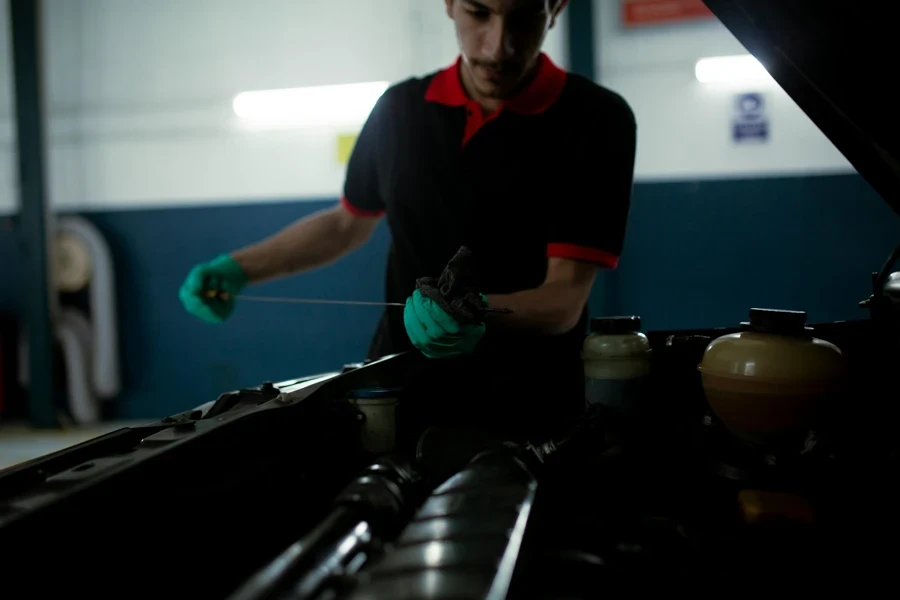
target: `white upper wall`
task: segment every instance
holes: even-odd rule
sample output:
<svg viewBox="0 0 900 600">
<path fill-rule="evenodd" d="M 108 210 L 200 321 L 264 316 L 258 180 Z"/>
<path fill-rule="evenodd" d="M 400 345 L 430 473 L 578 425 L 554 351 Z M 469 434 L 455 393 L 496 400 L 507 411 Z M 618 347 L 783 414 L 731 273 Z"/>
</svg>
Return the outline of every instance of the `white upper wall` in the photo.
<svg viewBox="0 0 900 600">
<path fill-rule="evenodd" d="M 349 132 L 328 127 L 281 131 L 246 131 L 232 114 L 231 99 L 240 91 L 370 81 L 395 81 L 436 70 L 455 60 L 457 42 L 440 0 L 328 0 L 46 0 L 50 200 L 55 207 L 129 208 L 285 198 L 332 198 L 340 193 L 345 167 L 335 159 L 338 134 Z M 777 175 L 817 172 L 852 172 L 852 167 L 784 92 L 775 85 L 744 87 L 701 84 L 694 78 L 694 64 L 700 57 L 744 53 L 744 49 L 718 21 L 628 30 L 619 25 L 619 0 L 595 0 L 599 80 L 626 97 L 637 115 L 639 133 L 636 172 L 638 180 Z M 11 102 L 12 92 L 7 0 L 0 0 L 0 213 L 15 210 L 17 200 Z M 730 127 L 735 95 L 743 90 L 765 93 L 771 136 L 766 144 L 735 145 L 731 140 Z M 555 61 L 567 67 L 564 30 L 553 31 L 545 48 Z"/>
<path fill-rule="evenodd" d="M 292 0 L 45 0 L 46 19 L 50 200 L 55 207 L 130 208 L 208 202 L 334 197 L 340 193 L 345 168 L 335 159 L 338 134 L 351 132 L 325 127 L 283 131 L 249 131 L 234 118 L 230 101 L 240 91 L 376 81 L 394 82 L 440 69 L 456 59 L 456 37 L 441 0 L 331 0 L 324 2 Z M 11 99 L 11 78 L 7 0 L 0 0 L 0 210 L 7 213 L 17 206 Z M 545 49 L 555 61 L 566 67 L 564 30 L 558 29 L 550 35 Z"/>
<path fill-rule="evenodd" d="M 627 29 L 620 24 L 620 0 L 595 0 L 595 28 L 598 38 L 596 61 L 600 82 L 624 96 L 632 106 L 638 122 L 638 146 L 635 177 L 640 180 L 779 175 L 818 172 L 854 172 L 848 162 L 777 84 L 762 85 L 704 84 L 697 81 L 694 72 L 695 62 L 702 57 L 747 54 L 746 50 L 717 19 L 686 24 Z M 731 123 L 736 95 L 743 92 L 762 92 L 765 96 L 770 132 L 769 142 L 761 144 L 734 144 L 731 137 Z"/>
<path fill-rule="evenodd" d="M 325 2 L 284 0 L 46 0 L 50 200 L 55 207 L 127 208 L 235 201 L 334 197 L 340 193 L 345 168 L 336 158 L 337 135 L 350 132 L 329 127 L 266 132 L 245 130 L 232 114 L 231 100 L 240 91 L 370 81 L 393 82 L 439 69 L 456 58 L 456 39 L 441 0 L 332 0 Z M 771 175 L 853 171 L 845 159 L 778 86 L 728 87 L 698 83 L 694 76 L 694 62 L 704 56 L 746 53 L 744 49 L 718 21 L 626 31 L 619 23 L 619 0 L 595 0 L 599 81 L 625 96 L 637 114 L 639 131 L 636 173 L 638 180 Z M 7 0 L 0 1 L 0 214 L 17 206 Z M 771 136 L 766 144 L 736 145 L 731 141 L 730 126 L 735 95 L 742 90 L 766 93 Z M 564 29 L 553 31 L 545 47 L 553 59 L 567 67 Z"/>
</svg>

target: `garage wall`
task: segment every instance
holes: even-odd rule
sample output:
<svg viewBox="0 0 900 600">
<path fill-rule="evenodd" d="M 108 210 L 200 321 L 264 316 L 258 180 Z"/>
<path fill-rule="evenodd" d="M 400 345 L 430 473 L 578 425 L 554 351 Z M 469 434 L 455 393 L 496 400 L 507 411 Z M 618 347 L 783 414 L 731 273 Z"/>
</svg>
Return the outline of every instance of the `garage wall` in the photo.
<svg viewBox="0 0 900 600">
<path fill-rule="evenodd" d="M 192 264 L 265 236 L 283 225 L 337 201 L 344 169 L 336 157 L 337 138 L 354 127 L 249 132 L 235 121 L 230 105 L 235 94 L 247 90 L 401 79 L 444 67 L 455 58 L 455 39 L 439 0 L 335 0 L 315 3 L 298 0 L 47 0 L 51 202 L 58 211 L 83 213 L 104 232 L 116 259 L 125 390 L 114 406 L 118 416 L 142 418 L 169 414 L 217 397 L 223 390 L 332 369 L 364 355 L 378 311 L 242 305 L 225 326 L 211 326 L 185 315 L 177 299 L 177 287 Z M 591 300 L 593 314 L 641 314 L 647 329 L 730 325 L 744 319 L 751 305 L 808 310 L 812 320 L 857 318 L 857 302 L 868 295 L 869 277 L 900 239 L 900 222 L 778 87 L 703 86 L 693 75 L 694 63 L 700 57 L 744 52 L 718 21 L 626 31 L 618 23 L 618 0 L 593 0 L 599 81 L 626 96 L 639 122 L 637 177 L 626 245 L 619 269 L 601 276 Z M 382 225 L 370 245 L 334 265 L 307 276 L 266 284 L 258 293 L 285 296 L 379 299 L 389 235 Z M 0 89 L 0 310 L 15 315 L 20 311 L 20 261 L 11 216 L 16 206 L 9 84 Z M 733 144 L 729 132 L 736 94 L 749 91 L 765 94 L 771 135 L 765 144 Z M 0 2 L 0 83 L 10 80 L 5 0 Z M 558 63 L 566 65 L 564 27 L 548 39 L 547 50 Z"/>
<path fill-rule="evenodd" d="M 186 315 L 177 298 L 178 288 L 191 265 L 270 234 L 290 222 L 337 202 L 345 169 L 337 155 L 338 137 L 355 132 L 361 123 L 276 130 L 249 130 L 235 119 L 231 100 L 241 91 L 380 81 L 393 82 L 446 67 L 456 59 L 456 37 L 441 0 L 253 0 L 46 0 L 50 204 L 61 213 L 78 212 L 88 217 L 105 236 L 115 257 L 122 341 L 124 390 L 113 411 L 124 418 L 161 416 L 213 399 L 225 390 L 327 370 L 363 357 L 378 316 L 377 309 L 354 309 L 241 306 L 227 325 L 214 327 Z M 20 314 L 21 257 L 13 228 L 16 197 L 6 0 L 0 0 L 0 213 L 0 313 Z M 389 236 L 383 224 L 366 248 L 319 272 L 262 286 L 260 294 L 379 300 Z M 552 31 L 545 48 L 556 63 L 566 66 L 564 25 Z"/>
<path fill-rule="evenodd" d="M 618 270 L 608 276 L 593 298 L 594 312 L 640 313 L 647 329 L 728 326 L 746 319 L 749 308 L 758 306 L 808 311 L 810 320 L 838 320 L 864 317 L 856 304 L 870 293 L 870 271 L 877 270 L 900 239 L 900 220 L 774 81 L 750 84 L 706 84 L 698 82 L 693 69 L 700 58 L 746 54 L 746 50 L 716 18 L 630 28 L 623 26 L 620 0 L 594 0 L 597 75 L 602 83 L 627 97 L 635 112 L 639 130 L 635 190 L 625 250 Z M 744 94 L 758 94 L 764 99 L 768 139 L 737 144 L 731 134 L 737 99 Z"/>
<path fill-rule="evenodd" d="M 50 197 L 57 209 L 123 210 L 152 207 L 178 207 L 286 199 L 292 201 L 338 195 L 343 179 L 343 164 L 336 159 L 339 135 L 357 132 L 360 122 L 336 127 L 315 126 L 271 131 L 248 130 L 232 112 L 233 96 L 244 91 L 382 81 L 391 83 L 442 68 L 456 59 L 456 38 L 441 0 L 336 0 L 325 2 L 286 0 L 45 0 L 48 50 L 49 157 Z M 0 214 L 12 212 L 16 204 L 13 172 L 10 97 L 0 93 Z M 10 82 L 7 11 L 0 16 L 0 81 Z M 565 65 L 564 31 L 552 31 L 546 50 L 559 63 Z"/>
<path fill-rule="evenodd" d="M 639 151 L 635 174 L 640 181 L 700 178 L 724 178 L 855 172 L 848 162 L 775 82 L 747 84 L 705 84 L 698 81 L 693 72 L 698 59 L 708 57 L 746 54 L 746 50 L 717 19 L 713 19 L 638 27 L 623 26 L 620 0 L 595 0 L 596 62 L 602 83 L 622 93 L 631 103 L 639 123 Z M 743 93 L 761 93 L 765 99 L 771 138 L 764 144 L 735 144 L 730 133 L 736 98 Z"/>
</svg>

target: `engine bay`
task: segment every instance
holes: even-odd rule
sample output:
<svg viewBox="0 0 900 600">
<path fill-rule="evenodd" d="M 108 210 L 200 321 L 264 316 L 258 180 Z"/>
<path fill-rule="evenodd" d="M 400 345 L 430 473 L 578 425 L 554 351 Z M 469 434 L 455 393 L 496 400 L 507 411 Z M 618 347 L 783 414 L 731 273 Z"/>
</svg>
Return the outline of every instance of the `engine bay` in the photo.
<svg viewBox="0 0 900 600">
<path fill-rule="evenodd" d="M 730 432 L 706 403 L 697 367 L 710 341 L 739 329 L 648 333 L 653 361 L 641 409 L 626 415 L 592 405 L 561 434 L 548 439 L 518 440 L 462 423 L 420 422 L 402 409 L 430 395 L 414 386 L 438 376 L 418 356 L 398 355 L 313 377 L 224 394 L 218 400 L 143 427 L 128 428 L 4 471 L 0 479 L 0 536 L 6 585 L 39 593 L 70 592 L 147 594 L 181 593 L 210 598 L 587 598 L 609 582 L 635 589 L 718 583 L 832 585 L 849 580 L 876 581 L 888 574 L 890 552 L 877 546 L 899 528 L 893 505 L 898 456 L 889 381 L 898 353 L 892 327 L 876 319 L 812 325 L 813 333 L 841 347 L 849 366 L 848 392 L 823 410 L 815 428 L 768 446 L 750 442 Z M 367 413 L 357 405 L 358 389 L 391 389 L 397 398 L 396 445 L 389 453 L 366 450 Z"/>
</svg>

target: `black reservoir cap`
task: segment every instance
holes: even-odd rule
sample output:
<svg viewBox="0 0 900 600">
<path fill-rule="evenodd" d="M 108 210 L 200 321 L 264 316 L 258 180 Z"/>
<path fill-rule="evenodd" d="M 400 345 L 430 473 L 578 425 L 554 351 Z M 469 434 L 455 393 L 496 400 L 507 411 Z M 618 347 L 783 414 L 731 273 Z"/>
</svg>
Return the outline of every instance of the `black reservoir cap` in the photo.
<svg viewBox="0 0 900 600">
<path fill-rule="evenodd" d="M 613 335 L 623 335 L 640 331 L 641 325 L 641 320 L 639 316 L 620 316 L 616 317 L 604 317 L 591 319 L 590 324 L 590 332 L 595 333 Z"/>
</svg>

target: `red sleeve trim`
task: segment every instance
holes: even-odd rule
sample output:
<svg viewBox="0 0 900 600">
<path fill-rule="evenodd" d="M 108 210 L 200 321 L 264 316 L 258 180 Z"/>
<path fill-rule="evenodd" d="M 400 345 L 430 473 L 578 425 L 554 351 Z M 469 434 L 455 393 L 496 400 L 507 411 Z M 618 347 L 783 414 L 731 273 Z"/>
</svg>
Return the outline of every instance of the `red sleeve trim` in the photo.
<svg viewBox="0 0 900 600">
<path fill-rule="evenodd" d="M 571 244 L 556 243 L 552 243 L 547 246 L 547 257 L 565 258 L 595 263 L 608 268 L 616 268 L 618 263 L 619 257 L 608 252 L 599 249 Z"/>
<path fill-rule="evenodd" d="M 347 211 L 356 216 L 365 217 L 380 217 L 385 214 L 385 210 L 381 209 L 371 210 L 373 209 L 362 209 L 353 205 L 345 196 L 342 196 L 340 200 L 341 204 Z"/>
</svg>

